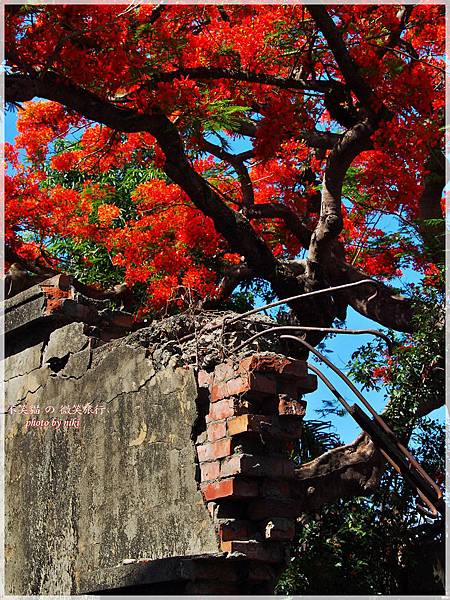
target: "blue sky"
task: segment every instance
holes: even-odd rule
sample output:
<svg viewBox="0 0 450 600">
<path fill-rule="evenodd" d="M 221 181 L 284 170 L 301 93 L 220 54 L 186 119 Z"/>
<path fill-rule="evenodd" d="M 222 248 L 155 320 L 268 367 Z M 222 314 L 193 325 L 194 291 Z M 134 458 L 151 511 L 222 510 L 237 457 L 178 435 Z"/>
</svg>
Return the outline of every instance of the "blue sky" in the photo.
<svg viewBox="0 0 450 600">
<path fill-rule="evenodd" d="M 327 358 L 346 373 L 346 366 L 351 358 L 352 353 L 362 345 L 375 339 L 371 335 L 338 335 L 326 340 Z M 325 419 L 330 420 L 335 431 L 344 443 L 349 443 L 359 434 L 360 430 L 358 426 L 348 414 L 342 417 L 331 415 Z M 308 401 L 306 418 L 312 420 L 319 420 L 324 419 L 315 412 L 323 407 L 322 400 L 334 400 L 332 394 L 320 380 L 317 391 L 304 397 Z M 346 327 L 352 329 L 383 329 L 377 324 L 349 308 L 347 316 Z M 342 380 L 325 365 L 317 364 L 324 374 L 351 405 L 357 400 L 347 387 Z M 5 122 L 5 140 L 12 143 L 17 133 L 16 125 L 17 113 L 7 111 Z M 382 391 L 378 392 L 372 391 L 364 391 L 363 394 L 378 412 L 382 411 L 386 402 Z M 419 277 L 412 271 L 406 271 L 402 282 L 416 282 Z M 241 152 L 248 149 L 248 146 L 240 142 L 232 144 L 232 151 Z M 445 409 L 441 408 L 430 415 L 443 421 L 445 417 Z M 394 225 L 387 223 L 387 227 L 391 230 Z"/>
</svg>

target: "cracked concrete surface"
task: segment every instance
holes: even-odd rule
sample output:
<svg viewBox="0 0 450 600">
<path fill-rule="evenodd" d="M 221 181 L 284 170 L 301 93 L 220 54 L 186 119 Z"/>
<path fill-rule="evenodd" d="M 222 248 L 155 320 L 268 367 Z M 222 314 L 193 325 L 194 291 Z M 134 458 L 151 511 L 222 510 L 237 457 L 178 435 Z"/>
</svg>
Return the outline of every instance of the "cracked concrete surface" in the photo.
<svg viewBox="0 0 450 600">
<path fill-rule="evenodd" d="M 6 593 L 15 595 L 38 594 L 75 594 L 84 574 L 116 566 L 129 558 L 157 558 L 218 552 L 218 544 L 214 528 L 195 479 L 196 457 L 191 435 L 197 415 L 197 389 L 193 369 L 171 351 L 164 364 L 160 355 L 157 362 L 147 347 L 124 338 L 96 348 L 80 323 L 73 323 L 53 332 L 48 339 L 6 359 L 7 396 L 6 406 L 51 408 L 55 411 L 36 415 L 14 413 L 6 415 L 5 436 L 6 467 L 5 471 Z M 56 417 L 61 420 L 80 418 L 80 428 L 27 427 L 25 422 L 33 417 L 40 419 Z M 60 412 L 65 406 L 104 405 L 104 413 L 75 415 Z"/>
</svg>

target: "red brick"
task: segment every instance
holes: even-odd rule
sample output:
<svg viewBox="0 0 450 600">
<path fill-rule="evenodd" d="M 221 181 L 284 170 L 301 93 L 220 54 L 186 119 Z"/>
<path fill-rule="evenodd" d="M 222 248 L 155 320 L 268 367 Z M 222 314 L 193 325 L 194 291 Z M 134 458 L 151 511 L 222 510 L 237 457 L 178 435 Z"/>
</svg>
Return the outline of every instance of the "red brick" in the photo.
<svg viewBox="0 0 450 600">
<path fill-rule="evenodd" d="M 233 378 L 236 374 L 233 363 L 229 362 L 225 362 L 220 364 L 215 368 L 214 375 L 214 383 L 225 382 Z"/>
<path fill-rule="evenodd" d="M 228 456 L 232 453 L 232 442 L 231 438 L 225 438 L 214 442 L 210 442 L 197 446 L 197 452 L 200 463 L 201 462 L 211 461 Z"/>
<path fill-rule="evenodd" d="M 290 362 L 285 365 L 281 371 L 280 374 L 286 378 L 304 378 L 307 374 L 307 365 L 305 361 L 299 360 L 290 360 Z"/>
<path fill-rule="evenodd" d="M 225 552 L 239 552 L 245 555 L 250 560 L 260 561 L 270 563 L 277 563 L 283 561 L 283 552 L 281 546 L 274 544 L 267 545 L 263 543 L 251 540 L 252 541 L 227 541 L 221 542 L 221 550 Z"/>
<path fill-rule="evenodd" d="M 248 376 L 236 376 L 226 382 L 214 382 L 211 389 L 210 401 L 213 403 L 232 396 L 240 396 L 244 394 L 259 395 L 275 395 L 277 391 L 276 381 L 270 376 L 264 375 L 257 373 L 253 373 Z"/>
<path fill-rule="evenodd" d="M 209 387 L 212 381 L 212 375 L 203 370 L 199 370 L 197 377 L 197 380 L 199 387 L 205 388 Z"/>
<path fill-rule="evenodd" d="M 288 440 L 297 439 L 301 436 L 302 427 L 301 422 L 281 421 L 275 416 L 255 415 L 247 414 L 227 419 L 227 424 L 228 434 L 232 436 L 247 432 L 266 433 L 275 438 Z"/>
<path fill-rule="evenodd" d="M 279 398 L 278 411 L 279 415 L 289 415 L 301 417 L 305 415 L 306 411 L 306 407 L 307 403 L 304 401 L 291 399 L 290 397 L 280 393 Z"/>
<path fill-rule="evenodd" d="M 222 421 L 212 422 L 208 423 L 207 428 L 207 434 L 209 442 L 213 442 L 220 439 L 225 437 L 227 433 L 227 428 L 225 419 Z"/>
<path fill-rule="evenodd" d="M 259 373 L 252 373 L 250 376 L 250 387 L 251 391 L 260 394 L 271 395 L 275 395 L 277 392 L 277 384 L 275 379 L 271 376 L 262 375 Z"/>
<path fill-rule="evenodd" d="M 295 379 L 283 381 L 279 379 L 278 391 L 281 393 L 285 393 L 292 396 L 294 399 L 303 393 L 307 393 L 315 391 L 317 388 L 317 377 L 312 374 L 308 374 L 303 377 Z"/>
<path fill-rule="evenodd" d="M 292 540 L 295 535 L 295 520 L 291 519 L 279 518 L 274 518 L 263 523 L 264 534 L 265 538 L 270 540 L 281 541 Z"/>
<path fill-rule="evenodd" d="M 248 517 L 252 520 L 259 520 L 277 517 L 294 518 L 298 517 L 302 512 L 300 503 L 296 500 L 284 498 L 270 499 L 263 498 L 252 501 L 247 510 Z"/>
<path fill-rule="evenodd" d="M 206 418 L 206 422 L 215 421 L 227 418 L 235 415 L 235 404 L 233 399 L 225 399 L 214 403 L 210 405 L 210 409 L 209 413 Z"/>
<path fill-rule="evenodd" d="M 269 353 L 261 355 L 256 354 L 245 358 L 240 361 L 239 370 L 244 373 L 247 372 L 279 372 L 289 361 L 287 357 Z"/>
<path fill-rule="evenodd" d="M 239 372 L 243 374 L 249 373 L 250 371 L 254 370 L 255 366 L 257 363 L 258 359 L 258 355 L 254 355 L 246 357 L 245 358 L 241 360 L 238 368 Z"/>
<path fill-rule="evenodd" d="M 264 355 L 255 355 L 247 357 L 240 362 L 239 369 L 242 373 L 254 371 L 256 372 L 273 373 L 284 378 L 289 379 L 301 377 L 305 377 L 307 373 L 307 367 L 305 361 L 290 359 L 286 357 L 274 354 L 266 354 Z"/>
<path fill-rule="evenodd" d="M 248 521 L 237 519 L 227 519 L 221 521 L 219 525 L 219 533 L 221 541 L 240 540 L 248 540 L 250 536 L 251 526 L 252 524 Z"/>
<path fill-rule="evenodd" d="M 230 396 L 232 394 L 229 394 L 226 382 L 222 382 L 218 383 L 213 383 L 211 389 L 210 398 L 210 402 L 214 403 Z"/>
<path fill-rule="evenodd" d="M 225 477 L 235 475 L 242 475 L 240 474 L 255 476 L 260 475 L 261 466 L 256 458 L 253 455 L 237 454 L 222 460 L 221 471 L 221 477 Z"/>
<path fill-rule="evenodd" d="M 218 498 L 230 498 L 238 500 L 248 498 L 254 498 L 258 496 L 258 487 L 256 482 L 243 480 L 244 479 L 230 478 L 215 482 L 201 485 L 201 489 L 206 502 Z"/>
<path fill-rule="evenodd" d="M 249 382 L 247 377 L 241 377 L 237 376 L 227 382 L 227 391 L 229 396 L 237 396 L 247 392 L 250 388 Z"/>
<path fill-rule="evenodd" d="M 246 414 L 228 419 L 227 426 L 228 434 L 232 436 L 248 432 L 261 432 L 261 423 L 265 422 L 269 427 L 272 423 L 271 418 L 260 415 L 252 415 Z"/>
<path fill-rule="evenodd" d="M 255 456 L 247 454 L 236 454 L 226 458 L 222 462 L 220 476 L 225 477 L 235 475 L 247 475 L 259 477 L 262 476 L 270 476 L 284 478 L 292 478 L 294 475 L 294 464 L 288 459 L 284 457 L 262 456 Z"/>
<path fill-rule="evenodd" d="M 214 461 L 210 462 L 201 463 L 200 467 L 201 475 L 201 481 L 210 481 L 214 480 L 218 478 L 220 473 L 220 461 Z"/>
<path fill-rule="evenodd" d="M 213 421 L 218 421 L 230 417 L 247 413 L 251 410 L 251 405 L 248 400 L 241 398 L 228 398 L 223 400 L 210 404 L 209 414 L 205 416 L 206 423 Z"/>
</svg>

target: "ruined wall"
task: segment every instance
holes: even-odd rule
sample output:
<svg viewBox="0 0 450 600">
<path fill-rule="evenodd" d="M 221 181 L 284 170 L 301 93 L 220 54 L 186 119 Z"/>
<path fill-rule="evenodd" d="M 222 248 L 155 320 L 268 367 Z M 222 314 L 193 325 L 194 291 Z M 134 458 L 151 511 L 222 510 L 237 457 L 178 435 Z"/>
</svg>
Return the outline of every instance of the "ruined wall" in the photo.
<svg viewBox="0 0 450 600">
<path fill-rule="evenodd" d="M 293 442 L 299 438 L 306 404 L 302 396 L 316 387 L 315 377 L 307 374 L 306 362 L 283 356 L 275 338 L 260 339 L 237 352 L 242 342 L 271 324 L 269 318 L 257 316 L 226 325 L 232 314 L 202 313 L 173 316 L 133 332 L 131 316 L 76 295 L 68 279 L 59 275 L 6 301 L 7 326 L 5 372 L 6 588 L 7 594 L 153 593 L 271 593 L 287 558 L 288 541 L 292 540 L 301 506 L 296 495 L 295 466 L 288 456 Z"/>
<path fill-rule="evenodd" d="M 6 406 L 15 406 L 7 416 L 5 436 L 6 466 L 6 591 L 11 594 L 74 594 L 84 573 L 121 564 L 125 559 L 152 558 L 217 552 L 218 544 L 212 521 L 197 485 L 195 448 L 191 438 L 197 415 L 197 387 L 192 369 L 172 365 L 156 370 L 145 348 L 119 343 L 92 348 L 92 339 L 84 334 L 84 323 L 74 323 L 52 332 L 50 339 L 5 360 Z M 62 425 L 58 430 L 51 423 L 56 418 L 67 423 L 80 423 L 79 428 Z M 79 414 L 75 411 L 90 404 L 97 414 Z M 26 426 L 33 421 L 51 420 L 48 426 Z M 33 414 L 33 407 L 40 407 L 40 414 Z"/>
</svg>

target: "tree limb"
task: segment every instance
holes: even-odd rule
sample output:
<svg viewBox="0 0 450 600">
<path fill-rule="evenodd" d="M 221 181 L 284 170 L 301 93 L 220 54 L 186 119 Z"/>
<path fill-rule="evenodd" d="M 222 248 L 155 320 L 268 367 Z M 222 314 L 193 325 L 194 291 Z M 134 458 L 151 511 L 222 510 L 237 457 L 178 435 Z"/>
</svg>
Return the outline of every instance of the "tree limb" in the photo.
<svg viewBox="0 0 450 600">
<path fill-rule="evenodd" d="M 215 67 L 195 67 L 191 68 L 179 68 L 175 70 L 167 72 L 161 72 L 156 74 L 141 86 L 143 88 L 153 88 L 157 83 L 164 82 L 169 82 L 184 77 L 188 77 L 199 80 L 206 80 L 227 79 L 237 81 L 273 86 L 283 89 L 308 90 L 324 93 L 342 87 L 342 84 L 336 80 L 305 80 L 300 77 L 288 77 L 284 78 L 242 69 L 235 69 Z"/>
<path fill-rule="evenodd" d="M 376 447 L 366 434 L 361 434 L 355 441 L 350 444 L 333 449 L 296 469 L 296 483 L 295 494 L 299 499 L 304 512 L 309 512 L 319 509 L 322 505 L 343 498 L 368 495 L 376 490 L 384 469 L 384 461 Z"/>
<path fill-rule="evenodd" d="M 362 433 L 350 444 L 335 448 L 296 469 L 296 494 L 305 508 L 305 512 L 317 510 L 324 504 L 332 502 L 342 498 L 348 498 L 356 496 L 366 496 L 376 490 L 386 467 L 386 462 L 377 448 L 366 433 Z M 445 404 L 445 398 L 443 393 L 439 399 L 435 396 L 430 400 L 423 398 L 411 416 L 413 422 Z M 407 444 L 414 428 L 410 426 L 404 433 L 401 440 L 403 444 Z M 382 413 L 386 413 L 389 407 L 389 403 Z M 444 327 L 444 318 L 440 326 Z"/>
<path fill-rule="evenodd" d="M 203 148 L 221 160 L 230 164 L 234 169 L 238 177 L 240 184 L 242 193 L 243 203 L 246 206 L 252 206 L 254 203 L 254 194 L 252 182 L 247 169 L 243 161 L 253 156 L 253 151 L 249 154 L 248 152 L 240 155 L 235 155 L 228 152 L 219 146 L 216 145 L 203 138 L 202 141 Z"/>
<path fill-rule="evenodd" d="M 288 207 L 280 203 L 270 203 L 265 204 L 256 204 L 251 209 L 247 210 L 246 214 L 249 219 L 264 219 L 277 218 L 282 219 L 288 229 L 300 242 L 305 249 L 309 247 L 311 236 L 311 232 L 297 215 Z"/>
<path fill-rule="evenodd" d="M 445 261 L 445 222 L 441 207 L 441 201 L 444 191 L 446 181 L 445 178 L 445 157 L 439 148 L 434 148 L 430 153 L 429 157 L 425 163 L 425 167 L 428 172 L 425 177 L 424 188 L 418 202 L 419 212 L 418 228 L 425 245 L 425 249 L 432 262 L 438 265 L 443 265 Z M 426 221 L 433 221 L 432 223 Z"/>
<path fill-rule="evenodd" d="M 323 182 L 321 197 L 321 209 L 319 221 L 312 235 L 309 249 L 307 273 L 307 277 L 313 281 L 323 279 L 323 265 L 330 258 L 332 245 L 342 230 L 343 222 L 341 211 L 341 197 L 343 184 L 346 173 L 352 162 L 362 151 L 370 149 L 372 144 L 370 139 L 375 127 L 366 119 L 346 132 L 333 148 L 328 157 Z"/>
<path fill-rule="evenodd" d="M 412 300 L 399 294 L 393 289 L 381 282 L 374 280 L 376 287 L 376 294 L 372 286 L 366 286 L 362 285 L 352 289 L 351 292 L 343 292 L 342 295 L 346 302 L 359 313 L 377 322 L 382 326 L 399 331 L 410 333 L 413 329 L 413 311 Z M 346 283 L 351 283 L 367 279 L 367 275 L 353 266 L 347 264 L 341 263 L 341 275 Z M 337 281 L 341 282 L 341 278 Z"/>
<path fill-rule="evenodd" d="M 237 286 L 241 284 L 242 282 L 250 280 L 254 277 L 254 272 L 244 263 L 230 267 L 225 273 L 212 299 L 208 299 L 203 305 L 204 307 L 209 309 L 218 303 L 229 298 Z"/>
<path fill-rule="evenodd" d="M 325 7 L 320 5 L 309 5 L 308 10 L 312 17 L 323 34 L 346 81 L 358 99 L 367 111 L 373 115 L 386 120 L 389 118 L 390 114 L 361 75 L 358 66 L 351 57 L 339 31 L 333 20 L 329 15 Z"/>
<path fill-rule="evenodd" d="M 377 52 L 378 58 L 383 58 L 385 54 L 400 43 L 401 39 L 401 35 L 403 32 L 414 8 L 414 5 L 406 5 L 401 7 L 397 14 L 397 18 L 399 19 L 399 23 L 397 27 L 391 31 L 388 39 L 385 45 L 378 48 Z"/>
<path fill-rule="evenodd" d="M 180 186 L 196 207 L 213 220 L 217 231 L 225 237 L 233 251 L 245 256 L 250 267 L 262 276 L 277 281 L 280 275 L 280 265 L 263 240 L 258 236 L 245 217 L 227 206 L 220 197 L 192 167 L 185 154 L 181 138 L 174 124 L 156 107 L 148 115 L 141 115 L 127 109 L 120 108 L 71 83 L 65 78 L 49 73 L 43 73 L 38 76 L 12 75 L 7 76 L 6 101 L 24 101 L 37 96 L 58 102 L 92 120 L 117 130 L 127 132 L 147 131 L 157 140 L 166 158 L 164 170 L 170 179 Z"/>
</svg>

